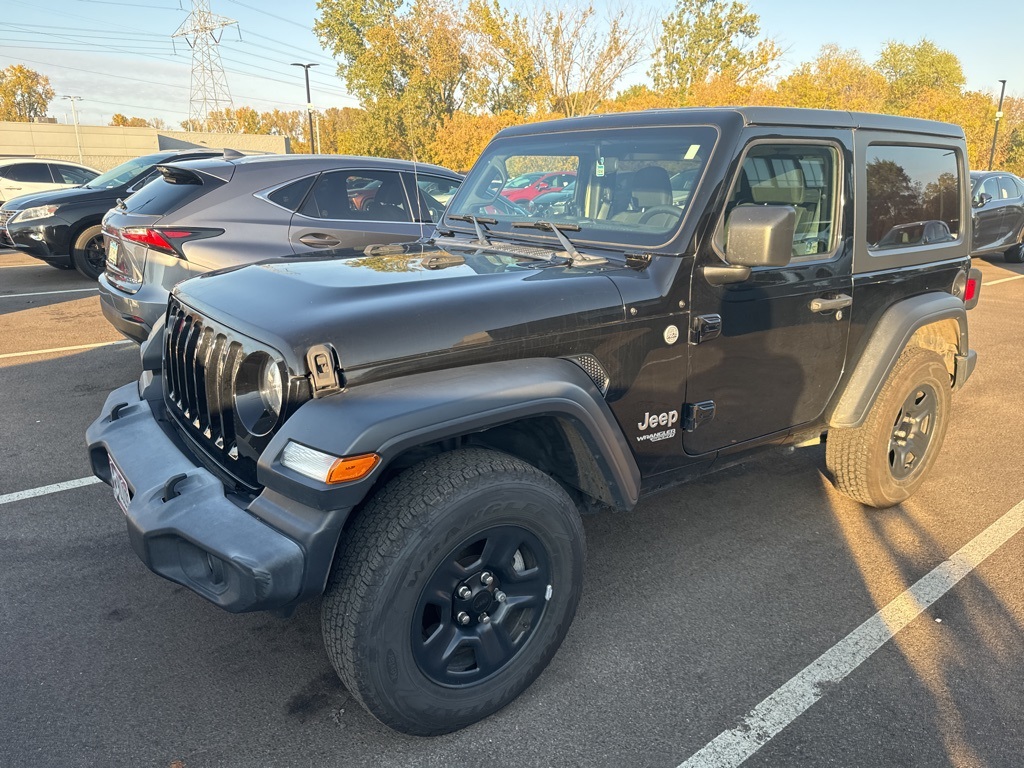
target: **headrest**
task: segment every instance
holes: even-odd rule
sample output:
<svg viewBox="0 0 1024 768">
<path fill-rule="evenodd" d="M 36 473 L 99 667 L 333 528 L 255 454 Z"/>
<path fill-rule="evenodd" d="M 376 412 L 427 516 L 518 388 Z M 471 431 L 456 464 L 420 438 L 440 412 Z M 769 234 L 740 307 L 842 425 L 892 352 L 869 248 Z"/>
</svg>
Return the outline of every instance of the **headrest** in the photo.
<svg viewBox="0 0 1024 768">
<path fill-rule="evenodd" d="M 646 166 L 636 171 L 633 176 L 632 183 L 632 196 L 640 208 L 645 209 L 660 205 L 672 205 L 672 193 L 671 182 L 668 172 L 660 166 Z"/>
<path fill-rule="evenodd" d="M 751 184 L 751 191 L 753 202 L 760 204 L 799 204 L 804 202 L 805 181 L 802 171 L 798 168 L 794 168 L 770 179 Z"/>
</svg>

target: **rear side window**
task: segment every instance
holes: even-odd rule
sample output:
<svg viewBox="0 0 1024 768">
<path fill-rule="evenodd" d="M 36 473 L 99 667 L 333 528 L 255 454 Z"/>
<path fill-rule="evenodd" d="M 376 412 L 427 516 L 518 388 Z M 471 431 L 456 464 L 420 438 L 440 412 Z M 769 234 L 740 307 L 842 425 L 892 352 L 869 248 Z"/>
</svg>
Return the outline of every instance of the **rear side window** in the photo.
<svg viewBox="0 0 1024 768">
<path fill-rule="evenodd" d="M 1014 181 L 1009 176 L 1001 176 L 999 179 L 999 199 L 1014 199 L 1020 196 L 1020 194 Z"/>
<path fill-rule="evenodd" d="M 211 191 L 224 182 L 210 177 L 205 177 L 201 183 L 171 183 L 161 176 L 143 187 L 126 199 L 125 204 L 127 212 L 151 215 L 165 215 Z"/>
<path fill-rule="evenodd" d="M 317 180 L 299 210 L 299 214 L 312 218 L 338 220 L 412 222 L 412 217 L 408 209 L 408 201 L 399 173 L 388 171 L 335 171 L 322 174 Z"/>
<path fill-rule="evenodd" d="M 875 251 L 953 241 L 959 236 L 961 216 L 960 203 L 960 172 L 955 149 L 917 146 L 873 145 L 867 149 L 866 179 L 867 207 L 867 238 L 869 250 Z"/>
<path fill-rule="evenodd" d="M 277 189 L 266 196 L 268 200 L 286 209 L 293 211 L 297 210 L 317 177 L 311 176 L 293 182 Z"/>
<path fill-rule="evenodd" d="M 67 165 L 55 164 L 51 166 L 55 178 L 66 184 L 81 185 L 85 184 L 97 177 L 98 174 L 85 169 Z"/>
<path fill-rule="evenodd" d="M 53 183 L 49 168 L 46 163 L 23 163 L 10 166 L 5 175 L 8 180 L 30 183 Z"/>
</svg>

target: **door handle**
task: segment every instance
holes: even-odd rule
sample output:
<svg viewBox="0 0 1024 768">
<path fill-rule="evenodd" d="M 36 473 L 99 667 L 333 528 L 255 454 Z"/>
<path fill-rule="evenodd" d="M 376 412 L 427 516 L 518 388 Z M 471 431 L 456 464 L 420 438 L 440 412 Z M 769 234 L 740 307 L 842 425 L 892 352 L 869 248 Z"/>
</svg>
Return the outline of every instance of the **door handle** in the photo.
<svg viewBox="0 0 1024 768">
<path fill-rule="evenodd" d="M 326 248 L 335 246 L 341 243 L 339 239 L 331 235 L 322 233 L 310 233 L 299 238 L 300 242 L 308 246 L 316 248 Z"/>
<path fill-rule="evenodd" d="M 844 294 L 840 294 L 831 298 L 816 298 L 812 300 L 809 305 L 810 310 L 814 312 L 826 312 L 841 309 L 851 305 L 853 300 L 851 296 Z"/>
</svg>

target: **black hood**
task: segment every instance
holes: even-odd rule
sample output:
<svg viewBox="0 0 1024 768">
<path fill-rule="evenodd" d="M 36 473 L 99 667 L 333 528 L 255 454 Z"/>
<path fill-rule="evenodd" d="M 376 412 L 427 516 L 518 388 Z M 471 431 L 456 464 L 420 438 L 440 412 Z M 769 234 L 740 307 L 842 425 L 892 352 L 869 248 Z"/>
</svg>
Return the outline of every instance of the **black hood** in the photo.
<svg viewBox="0 0 1024 768">
<path fill-rule="evenodd" d="M 108 199 L 111 203 L 115 202 L 118 196 L 124 194 L 122 187 L 106 188 L 88 188 L 83 186 L 35 193 L 19 196 L 3 204 L 4 210 L 22 210 L 32 207 L 44 205 L 61 205 L 77 203 L 90 203 L 102 201 Z"/>
<path fill-rule="evenodd" d="M 304 353 L 314 344 L 333 343 L 345 371 L 425 356 L 498 347 L 492 356 L 511 358 L 529 355 L 528 348 L 544 337 L 576 338 L 581 330 L 624 320 L 622 299 L 609 274 L 625 268 L 611 264 L 583 267 L 533 260 L 485 250 L 444 249 L 430 245 L 410 244 L 397 253 L 302 260 L 277 260 L 204 275 L 179 285 L 174 291 L 181 301 L 215 320 L 279 350 L 297 373 L 305 371 Z"/>
</svg>

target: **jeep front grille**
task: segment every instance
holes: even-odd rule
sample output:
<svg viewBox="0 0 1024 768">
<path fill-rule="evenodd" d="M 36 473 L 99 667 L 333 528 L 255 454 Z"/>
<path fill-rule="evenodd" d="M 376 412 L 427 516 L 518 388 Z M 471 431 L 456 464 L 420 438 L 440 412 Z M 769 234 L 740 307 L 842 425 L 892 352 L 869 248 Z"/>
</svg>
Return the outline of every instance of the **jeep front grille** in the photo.
<svg viewBox="0 0 1024 768">
<path fill-rule="evenodd" d="M 270 436 L 255 437 L 248 435 L 235 413 L 233 395 L 235 375 L 246 356 L 258 350 L 279 358 L 277 353 L 206 318 L 171 297 L 168 311 L 165 338 L 163 371 L 165 404 L 181 431 L 233 479 L 252 489 L 257 488 L 256 460 Z"/>
</svg>

